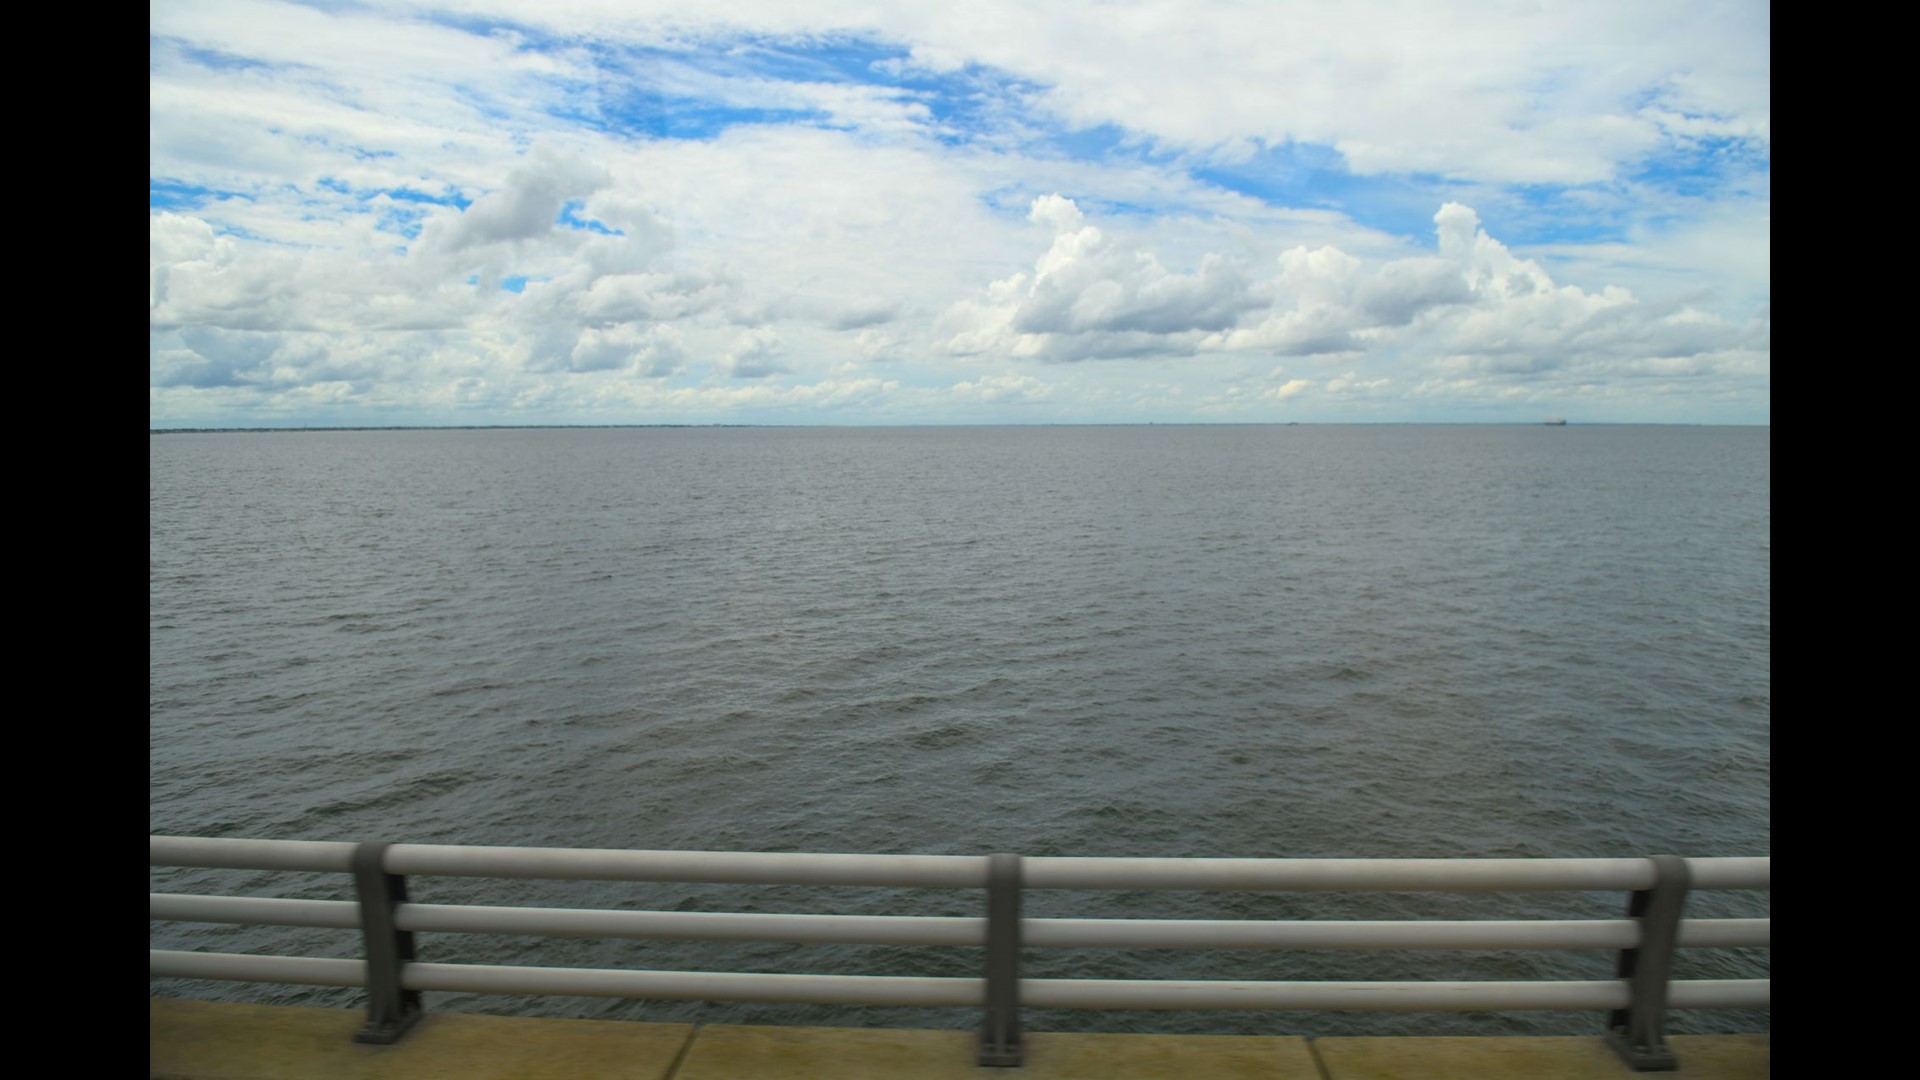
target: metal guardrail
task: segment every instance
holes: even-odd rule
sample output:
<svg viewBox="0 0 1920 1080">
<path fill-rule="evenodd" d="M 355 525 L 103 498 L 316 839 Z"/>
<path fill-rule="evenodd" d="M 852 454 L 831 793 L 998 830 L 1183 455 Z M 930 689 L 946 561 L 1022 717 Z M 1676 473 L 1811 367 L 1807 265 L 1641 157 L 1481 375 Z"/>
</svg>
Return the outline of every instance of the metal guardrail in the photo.
<svg viewBox="0 0 1920 1080">
<path fill-rule="evenodd" d="M 367 987 L 370 1017 L 358 1040 L 392 1043 L 419 1017 L 423 991 L 922 1006 L 985 1006 L 979 1063 L 1016 1066 L 1021 1063 L 1020 1007 L 1191 1009 L 1469 1010 L 1515 1009 L 1608 1010 L 1608 1039 L 1637 1070 L 1674 1069 L 1663 1026 L 1668 1008 L 1765 1008 L 1770 980 L 1670 980 L 1673 951 L 1682 947 L 1767 947 L 1770 919 L 1681 919 L 1686 893 L 1701 889 L 1767 889 L 1769 858 L 1527 859 L 1212 859 L 850 855 L 556 849 L 150 837 L 150 865 L 352 873 L 359 899 L 350 902 L 150 893 L 152 920 L 361 929 L 367 959 L 351 960 L 150 950 L 150 976 Z M 1022 947 L 1309 949 L 1610 949 L 1618 952 L 1615 980 L 1510 982 L 1265 982 L 1019 978 Z M 415 957 L 414 935 L 420 932 L 986 947 L 983 979 L 576 969 L 422 962 Z M 1310 921 L 1021 918 L 1024 889 L 1255 891 L 1626 891 L 1630 896 L 1626 919 L 1506 921 Z M 410 903 L 407 877 L 428 876 L 986 889 L 985 918 L 613 911 Z"/>
</svg>

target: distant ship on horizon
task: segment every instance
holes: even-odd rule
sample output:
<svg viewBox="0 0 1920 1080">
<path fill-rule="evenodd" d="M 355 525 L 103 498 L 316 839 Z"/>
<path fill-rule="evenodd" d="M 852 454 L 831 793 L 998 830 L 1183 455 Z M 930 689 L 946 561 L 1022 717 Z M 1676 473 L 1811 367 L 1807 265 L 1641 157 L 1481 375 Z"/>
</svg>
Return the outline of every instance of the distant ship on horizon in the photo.
<svg viewBox="0 0 1920 1080">
<path fill-rule="evenodd" d="M 1567 426 L 1567 421 L 1563 418 L 1548 418 L 1542 422 L 1546 426 Z"/>
</svg>

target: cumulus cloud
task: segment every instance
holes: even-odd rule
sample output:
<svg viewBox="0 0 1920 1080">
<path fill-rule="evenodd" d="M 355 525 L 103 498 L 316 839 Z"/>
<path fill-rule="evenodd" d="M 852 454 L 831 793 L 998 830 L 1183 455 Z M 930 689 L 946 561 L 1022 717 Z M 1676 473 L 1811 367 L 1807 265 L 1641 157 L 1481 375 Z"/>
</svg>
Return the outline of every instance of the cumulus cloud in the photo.
<svg viewBox="0 0 1920 1080">
<path fill-rule="evenodd" d="M 686 351 L 682 335 L 670 326 L 652 327 L 633 355 L 635 372 L 644 377 L 657 379 L 666 378 L 678 373 L 684 366 Z"/>
<path fill-rule="evenodd" d="M 1765 416 L 1769 349 L 1768 34 L 1765 9 L 1652 3 L 1498 9 L 1307 2 L 1270 10 L 1152 0 L 1117 8 L 986 0 L 963 11 L 884 3 L 858 12 L 755 0 L 716 13 L 650 0 L 621 5 L 512 3 L 316 5 L 263 0 L 185 0 L 156 7 L 150 37 L 150 402 L 155 423 L 402 410 L 417 420 L 723 417 L 728 410 L 862 409 L 875 418 L 1042 401 L 1049 417 L 1129 419 L 1129 408 L 1345 408 L 1378 417 L 1384 400 L 1416 408 L 1599 387 L 1616 402 L 1683 394 L 1727 415 Z M 1441 208 L 1429 233 L 1398 215 L 1418 190 Z"/>
<path fill-rule="evenodd" d="M 951 396 L 957 400 L 972 403 L 1003 403 L 1019 401 L 1035 401 L 1050 397 L 1053 388 L 1030 376 L 1011 374 L 992 374 L 956 383 L 950 389 Z"/>
<path fill-rule="evenodd" d="M 482 245 L 533 240 L 550 233 L 566 204 L 606 187 L 612 180 L 606 171 L 578 158 L 571 159 L 549 152 L 539 152 L 509 173 L 502 188 L 479 197 L 461 213 L 425 239 L 425 244 L 451 252 Z"/>
<path fill-rule="evenodd" d="M 589 327 L 581 331 L 569 354 L 569 370 L 579 372 L 627 370 L 646 378 L 666 378 L 681 370 L 686 353 L 682 336 L 670 326 L 656 326 L 644 329 L 631 323 L 602 329 Z"/>
<path fill-rule="evenodd" d="M 870 362 L 891 362 L 901 359 L 905 343 L 903 336 L 873 328 L 863 329 L 855 338 L 854 343 L 860 357 Z"/>
<path fill-rule="evenodd" d="M 279 335 L 229 331 L 211 327 L 188 327 L 178 335 L 185 348 L 165 350 L 155 354 L 151 375 L 152 385 L 206 387 L 233 386 L 256 380 L 258 373 L 281 345 Z"/>
<path fill-rule="evenodd" d="M 825 323 L 831 330 L 862 330 L 896 321 L 903 316 L 903 305 L 896 301 L 874 300 L 846 305 L 829 315 Z"/>
<path fill-rule="evenodd" d="M 1385 388 L 1393 380 L 1384 377 L 1372 379 L 1361 379 L 1355 372 L 1350 371 L 1342 375 L 1329 379 L 1325 385 L 1326 392 L 1334 394 L 1365 394 Z"/>
<path fill-rule="evenodd" d="M 349 353 L 361 335 L 387 333 L 388 376 L 398 378 L 408 371 L 407 359 L 440 349 L 449 334 L 488 349 L 487 339 L 508 343 L 496 359 L 517 357 L 533 372 L 584 372 L 628 369 L 646 378 L 666 378 L 681 371 L 686 356 L 683 335 L 671 323 L 693 319 L 728 302 L 739 285 L 731 276 L 671 265 L 672 230 L 629 191 L 617 191 L 609 171 L 580 157 L 536 148 L 508 169 L 500 185 L 465 208 L 433 207 L 412 243 L 398 244 L 369 223 L 331 233 L 331 246 L 273 244 L 223 232 L 199 216 L 162 211 L 150 215 L 150 324 L 154 333 L 153 386 L 231 386 L 272 382 L 258 370 L 263 356 L 236 356 L 220 335 L 247 332 L 302 343 L 299 358 L 289 353 L 276 378 L 336 370 L 315 359 Z M 349 385 L 378 373 L 356 361 Z"/>
<path fill-rule="evenodd" d="M 779 356 L 784 350 L 784 343 L 778 333 L 768 328 L 759 328 L 742 334 L 736 339 L 731 350 L 721 356 L 716 366 L 721 373 L 731 378 L 742 379 L 759 379 L 790 372 L 789 368 L 779 362 Z"/>
<path fill-rule="evenodd" d="M 1123 357 L 1171 358 L 1244 353 L 1373 362 L 1380 357 L 1423 357 L 1435 369 L 1513 376 L 1564 368 L 1632 375 L 1654 370 L 1711 372 L 1728 349 L 1756 347 L 1755 331 L 1688 307 L 1664 309 L 1641 303 L 1626 289 L 1609 286 L 1593 292 L 1555 282 L 1538 262 L 1517 256 L 1483 229 L 1477 214 L 1464 204 L 1445 203 L 1434 216 L 1436 255 L 1419 255 L 1372 264 L 1333 247 L 1288 249 L 1264 273 L 1208 253 L 1192 273 L 1170 272 L 1152 253 L 1107 238 L 1071 201 L 1052 194 L 1034 200 L 1029 218 L 1055 229 L 1054 241 L 1031 269 L 991 283 L 977 297 L 954 304 L 942 319 L 946 350 L 955 355 L 1062 361 Z M 1391 378 L 1357 369 L 1327 382 L 1335 395 L 1380 390 Z M 1281 400 L 1306 391 L 1313 381 L 1295 378 L 1265 393 Z M 1649 362 L 1693 357 L 1692 366 Z"/>
<path fill-rule="evenodd" d="M 1358 173 L 1407 172 L 1522 183 L 1587 183 L 1609 179 L 1669 141 L 1703 131 L 1766 146 L 1770 128 L 1769 17 L 1765 4 L 1670 4 L 1633 0 L 1604 5 L 1463 3 L 1441 5 L 1315 0 L 1273 6 L 1147 1 L 1119 7 L 1073 0 L 1041 5 L 1015 0 L 980 0 L 961 11 L 918 4 L 865 5 L 854 28 L 843 5 L 738 3 L 710 13 L 666 0 L 635 0 L 611 14 L 594 5 L 528 6 L 508 0 L 482 0 L 461 6 L 562 36 L 583 34 L 658 48 L 680 37 L 721 37 L 751 26 L 758 36 L 819 37 L 854 29 L 908 51 L 867 65 L 874 76 L 949 76 L 970 70 L 1001 71 L 1024 87 L 1023 104 L 1054 123 L 1081 130 L 1111 125 L 1156 145 L 1182 149 L 1315 143 L 1331 146 Z M 887 130 L 937 127 L 941 118 L 903 89 L 806 77 L 773 78 L 762 70 L 669 63 L 649 77 L 662 91 L 743 108 L 809 110 L 829 123 Z"/>
<path fill-rule="evenodd" d="M 597 324 L 637 320 L 679 319 L 707 311 L 727 301 L 734 293 L 734 282 L 695 270 L 668 273 L 620 274 L 597 278 L 586 284 L 583 293 L 575 294 L 565 290 L 578 286 L 578 282 L 568 281 L 562 289 L 548 290 L 556 295 L 577 298 L 576 309 L 580 316 Z"/>
<path fill-rule="evenodd" d="M 1076 203 L 1055 194 L 1035 198 L 1028 219 L 1054 229 L 1054 241 L 1030 270 L 990 284 L 983 299 L 953 305 L 944 318 L 948 351 L 962 356 L 998 350 L 1017 356 L 1059 359 L 1147 355 L 1193 345 L 1201 334 L 1233 325 L 1241 313 L 1261 302 L 1245 267 L 1220 256 L 1208 255 L 1193 274 L 1169 271 L 1152 252 L 1109 239 L 1100 229 L 1086 224 Z"/>
<path fill-rule="evenodd" d="M 1679 128 L 1667 113 L 1766 144 L 1768 19 L 1764 7 L 1653 4 L 1505 6 L 1289 3 L 1283 16 L 1263 5 L 1191 9 L 1173 4 L 1144 4 L 1098 15 L 1071 5 L 1016 5 L 1010 2 L 943 22 L 936 57 L 958 55 L 1008 68 L 1043 84 L 1042 103 L 1077 125 L 1115 124 L 1163 144 L 1190 147 L 1309 142 L 1329 144 L 1359 173 L 1418 172 L 1520 183 L 1584 183 L 1614 178 L 1622 166 L 1658 149 Z"/>
</svg>

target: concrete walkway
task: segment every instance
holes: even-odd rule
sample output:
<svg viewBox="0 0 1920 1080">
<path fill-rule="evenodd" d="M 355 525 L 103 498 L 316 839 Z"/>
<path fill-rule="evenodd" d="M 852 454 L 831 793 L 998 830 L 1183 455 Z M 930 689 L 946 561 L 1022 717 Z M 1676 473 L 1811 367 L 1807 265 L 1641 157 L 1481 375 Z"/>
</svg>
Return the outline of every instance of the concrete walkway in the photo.
<svg viewBox="0 0 1920 1080">
<path fill-rule="evenodd" d="M 737 1026 L 514 1018 L 431 1012 L 396 1046 L 366 1046 L 351 1041 L 364 1016 L 359 1010 L 315 1009 L 150 999 L 150 1076 L 170 1080 L 405 1080 L 445 1077 L 460 1080 L 786 1080 L 883 1080 L 964 1077 L 980 1080 L 1190 1080 L 1415 1080 L 1621 1079 L 1639 1076 L 1620 1063 L 1598 1037 L 1373 1038 L 1029 1033 L 1026 1067 L 986 1070 L 973 1065 L 974 1036 L 962 1031 Z M 1769 1076 L 1770 1035 L 1676 1036 L 1670 1040 L 1681 1063 L 1674 1080 L 1753 1080 Z"/>
</svg>

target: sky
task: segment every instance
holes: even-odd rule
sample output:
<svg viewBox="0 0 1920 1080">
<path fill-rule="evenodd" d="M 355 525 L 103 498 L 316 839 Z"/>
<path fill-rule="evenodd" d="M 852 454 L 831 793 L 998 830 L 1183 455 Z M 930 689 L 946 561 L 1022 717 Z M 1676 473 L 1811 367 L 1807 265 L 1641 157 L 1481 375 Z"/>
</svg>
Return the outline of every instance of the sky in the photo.
<svg viewBox="0 0 1920 1080">
<path fill-rule="evenodd" d="M 1770 423 L 1770 13 L 1767 3 L 1050 0 L 956 4 L 731 0 L 714 6 L 634 0 L 392 2 L 170 0 L 150 6 L 150 425 L 155 428 L 538 424 L 832 424 L 1472 422 Z"/>
</svg>

